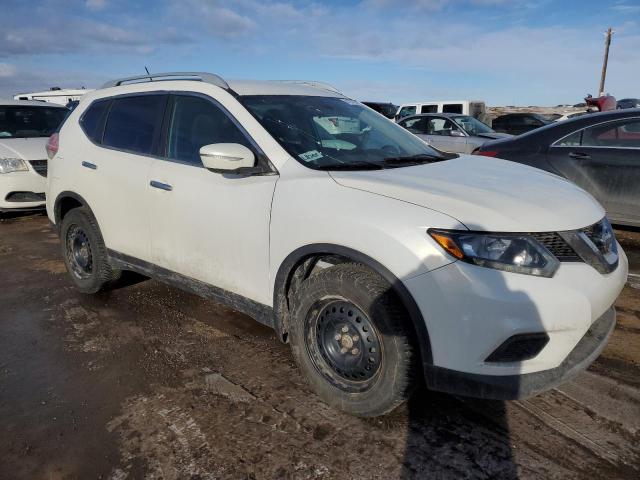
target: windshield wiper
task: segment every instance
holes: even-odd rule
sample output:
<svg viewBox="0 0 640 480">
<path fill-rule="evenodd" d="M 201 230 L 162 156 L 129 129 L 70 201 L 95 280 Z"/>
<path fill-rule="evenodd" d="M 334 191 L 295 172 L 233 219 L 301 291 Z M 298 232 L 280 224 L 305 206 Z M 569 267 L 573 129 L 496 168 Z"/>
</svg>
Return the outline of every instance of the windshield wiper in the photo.
<svg viewBox="0 0 640 480">
<path fill-rule="evenodd" d="M 456 155 L 450 157 L 443 155 L 417 154 L 417 155 L 390 157 L 385 157 L 380 165 L 387 167 L 413 165 L 436 162 L 457 157 Z"/>
<path fill-rule="evenodd" d="M 319 170 L 380 170 L 384 168 L 384 166 L 382 163 L 368 162 L 353 162 L 349 163 L 343 163 L 324 165 L 315 168 Z"/>
</svg>

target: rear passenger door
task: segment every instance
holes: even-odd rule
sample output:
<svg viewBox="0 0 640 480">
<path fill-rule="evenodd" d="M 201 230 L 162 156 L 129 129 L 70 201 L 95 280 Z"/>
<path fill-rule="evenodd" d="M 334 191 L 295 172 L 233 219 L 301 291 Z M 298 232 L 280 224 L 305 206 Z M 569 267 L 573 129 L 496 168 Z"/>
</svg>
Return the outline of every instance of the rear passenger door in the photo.
<svg viewBox="0 0 640 480">
<path fill-rule="evenodd" d="M 150 260 L 148 201 L 146 184 L 153 156 L 157 153 L 162 121 L 168 97 L 162 93 L 146 93 L 121 96 L 95 102 L 83 115 L 81 122 L 83 129 L 94 145 L 88 145 L 81 160 L 77 189 L 87 201 L 96 216 L 106 245 L 109 249 L 144 260 Z"/>
<path fill-rule="evenodd" d="M 201 94 L 172 94 L 165 120 L 165 144 L 164 159 L 154 160 L 149 177 L 148 186 L 150 202 L 151 239 L 153 263 L 168 270 L 206 283 L 264 304 L 268 304 L 269 250 L 269 231 L 270 211 L 277 175 L 259 175 L 253 176 L 215 173 L 204 168 L 198 150 L 205 145 L 219 143 L 239 143 L 260 155 L 259 148 L 219 102 Z"/>
<path fill-rule="evenodd" d="M 640 148 L 640 118 L 629 118 L 623 120 L 608 122 L 586 128 L 561 139 L 551 146 L 548 153 L 549 163 L 564 176 L 589 192 L 602 203 L 612 219 L 617 220 L 640 222 Z"/>
</svg>

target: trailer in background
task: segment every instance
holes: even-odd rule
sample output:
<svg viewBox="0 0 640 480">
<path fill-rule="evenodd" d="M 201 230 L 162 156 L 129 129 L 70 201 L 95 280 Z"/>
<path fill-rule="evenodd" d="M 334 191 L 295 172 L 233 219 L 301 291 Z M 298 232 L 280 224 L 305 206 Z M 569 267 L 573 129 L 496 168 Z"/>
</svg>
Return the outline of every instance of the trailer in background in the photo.
<svg viewBox="0 0 640 480">
<path fill-rule="evenodd" d="M 80 100 L 84 94 L 93 91 L 92 89 L 87 89 L 83 88 L 79 89 L 62 89 L 59 87 L 52 87 L 47 91 L 24 93 L 14 95 L 14 100 L 32 100 L 49 102 L 65 106 L 72 106 Z"/>
</svg>

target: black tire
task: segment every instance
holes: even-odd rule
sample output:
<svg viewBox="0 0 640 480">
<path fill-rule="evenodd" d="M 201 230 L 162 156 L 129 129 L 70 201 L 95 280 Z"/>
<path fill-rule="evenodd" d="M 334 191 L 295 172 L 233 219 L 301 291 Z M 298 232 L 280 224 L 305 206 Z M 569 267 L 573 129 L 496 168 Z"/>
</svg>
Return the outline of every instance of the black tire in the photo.
<svg viewBox="0 0 640 480">
<path fill-rule="evenodd" d="M 417 361 L 412 332 L 406 311 L 388 283 L 382 278 L 362 264 L 346 263 L 321 270 L 304 281 L 295 295 L 290 330 L 290 342 L 296 362 L 312 387 L 325 402 L 350 414 L 363 417 L 373 417 L 386 414 L 407 399 L 413 386 Z"/>
<path fill-rule="evenodd" d="M 82 293 L 93 294 L 102 290 L 120 277 L 121 272 L 112 268 L 109 262 L 107 250 L 98 226 L 93 214 L 86 207 L 79 207 L 68 212 L 61 221 L 60 235 L 62 254 L 68 272 L 77 289 Z"/>
</svg>

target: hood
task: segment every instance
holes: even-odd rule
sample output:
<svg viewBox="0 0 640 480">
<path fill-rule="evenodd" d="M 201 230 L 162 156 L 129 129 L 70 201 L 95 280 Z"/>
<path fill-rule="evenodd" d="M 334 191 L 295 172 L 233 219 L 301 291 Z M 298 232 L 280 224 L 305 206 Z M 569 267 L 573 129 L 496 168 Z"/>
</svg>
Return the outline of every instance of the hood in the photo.
<svg viewBox="0 0 640 480">
<path fill-rule="evenodd" d="M 548 172 L 507 161 L 485 157 L 463 155 L 455 159 L 429 164 L 408 167 L 366 171 L 334 171 L 330 173 L 336 182 L 345 187 L 357 189 L 411 203 L 447 214 L 465 225 L 471 230 L 503 232 L 537 232 L 571 230 L 591 225 L 601 219 L 605 214 L 604 210 L 588 193 L 564 179 Z"/>
<path fill-rule="evenodd" d="M 475 136 L 483 138 L 494 139 L 509 138 L 513 136 L 510 134 L 495 132 L 491 132 L 493 133 L 481 133 L 475 134 Z"/>
<path fill-rule="evenodd" d="M 36 138 L 0 138 L 0 157 L 20 158 L 26 160 L 47 160 L 47 155 L 45 147 L 49 137 L 38 137 Z"/>
</svg>

